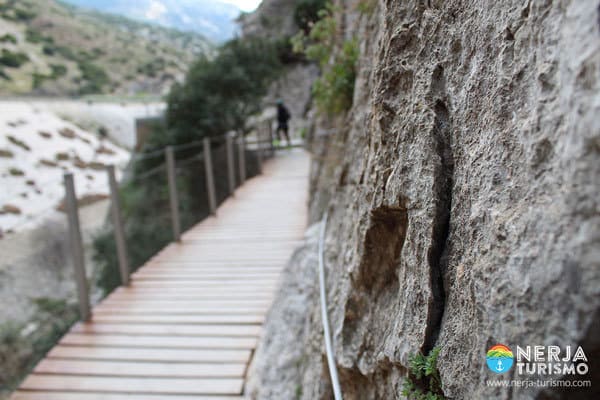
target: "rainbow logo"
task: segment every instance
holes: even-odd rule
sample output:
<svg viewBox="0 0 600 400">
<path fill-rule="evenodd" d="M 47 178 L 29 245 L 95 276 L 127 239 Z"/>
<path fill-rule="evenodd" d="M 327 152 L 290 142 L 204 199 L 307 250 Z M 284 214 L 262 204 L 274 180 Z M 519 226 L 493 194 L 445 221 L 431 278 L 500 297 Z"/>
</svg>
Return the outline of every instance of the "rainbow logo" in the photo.
<svg viewBox="0 0 600 400">
<path fill-rule="evenodd" d="M 486 359 L 488 368 L 494 373 L 501 374 L 508 371 L 512 366 L 514 362 L 514 358 L 513 353 L 509 347 L 505 345 L 501 344 L 496 344 L 487 350 Z"/>
</svg>

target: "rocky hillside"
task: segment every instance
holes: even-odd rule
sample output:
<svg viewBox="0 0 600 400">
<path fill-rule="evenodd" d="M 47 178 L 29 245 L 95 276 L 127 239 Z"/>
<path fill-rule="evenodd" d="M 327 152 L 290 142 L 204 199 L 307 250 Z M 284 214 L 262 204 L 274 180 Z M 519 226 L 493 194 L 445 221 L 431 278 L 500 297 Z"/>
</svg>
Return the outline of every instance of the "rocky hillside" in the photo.
<svg viewBox="0 0 600 400">
<path fill-rule="evenodd" d="M 106 93 L 126 95 L 143 93 L 164 94 L 174 82 L 183 78 L 189 64 L 200 54 L 210 52 L 212 47 L 206 39 L 198 34 L 181 32 L 120 17 L 88 11 L 53 0 L 0 0 L 0 95 L 36 94 L 51 95 L 79 95 L 95 93 Z"/>
<path fill-rule="evenodd" d="M 182 30 L 196 32 L 216 42 L 222 42 L 233 37 L 236 30 L 235 19 L 240 15 L 240 9 L 234 5 L 216 0 L 138 0 L 134 1 L 128 0 L 63 0 L 69 3 L 110 13 L 122 15 L 135 19 L 159 24 L 163 26 L 175 28 Z"/>
<path fill-rule="evenodd" d="M 536 2 L 515 0 L 502 2 L 337 0 L 334 16 L 337 23 L 336 42 L 357 38 L 360 54 L 350 111 L 314 119 L 311 221 L 318 222 L 326 209 L 330 214 L 326 237 L 326 272 L 335 357 L 345 399 L 420 399 L 414 390 L 436 399 L 597 399 L 599 388 L 600 232 L 600 32 L 597 1 Z M 331 399 L 317 294 L 315 229 L 288 269 L 255 360 L 249 392 L 255 398 Z M 486 365 L 486 351 L 498 342 L 512 348 L 538 345 L 583 346 L 590 370 L 586 375 L 520 375 L 516 367 L 504 375 L 493 374 Z M 590 378 L 595 388 L 493 387 L 485 383 L 494 379 L 545 379 L 551 377 L 568 383 Z M 410 360 L 417 354 L 434 355 L 439 351 L 436 370 L 442 387 L 428 385 L 435 378 L 417 375 L 419 366 Z"/>
</svg>

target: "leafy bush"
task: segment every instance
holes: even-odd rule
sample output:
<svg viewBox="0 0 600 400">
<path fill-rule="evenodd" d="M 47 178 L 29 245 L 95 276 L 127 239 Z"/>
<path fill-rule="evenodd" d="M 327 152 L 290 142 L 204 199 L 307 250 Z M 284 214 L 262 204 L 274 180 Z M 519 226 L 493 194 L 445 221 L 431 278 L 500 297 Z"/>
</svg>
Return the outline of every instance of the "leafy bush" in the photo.
<svg viewBox="0 0 600 400">
<path fill-rule="evenodd" d="M 43 43 L 41 42 L 49 43 L 53 43 L 53 38 L 45 36 L 38 31 L 30 28 L 29 27 L 26 31 L 26 41 L 36 44 L 37 43 Z"/>
<path fill-rule="evenodd" d="M 313 94 L 318 108 L 324 112 L 331 115 L 341 113 L 348 110 L 352 105 L 355 80 L 356 79 L 355 70 L 356 61 L 359 54 L 357 41 L 354 39 L 344 43 L 341 52 L 336 57 L 335 61 L 327 70 L 323 71 L 322 75 L 315 83 L 313 90 Z"/>
<path fill-rule="evenodd" d="M 377 5 L 377 0 L 362 0 L 357 3 L 356 8 L 361 14 L 367 15 L 371 15 L 375 9 Z"/>
<path fill-rule="evenodd" d="M 50 64 L 51 71 L 50 75 L 47 75 L 35 72 L 32 76 L 33 81 L 31 86 L 35 89 L 41 87 L 46 80 L 55 80 L 66 75 L 67 69 L 64 65 L 58 64 Z"/>
<path fill-rule="evenodd" d="M 412 356 L 409 361 L 410 367 L 408 375 L 403 385 L 402 394 L 410 400 L 445 400 L 441 385 L 441 380 L 437 366 L 437 361 L 440 351 L 440 347 L 434 347 L 426 357 L 420 353 Z"/>
<path fill-rule="evenodd" d="M 282 37 L 274 42 L 276 50 L 277 57 L 281 64 L 286 65 L 292 64 L 304 61 L 306 60 L 303 54 L 294 51 L 292 43 L 290 37 Z"/>
<path fill-rule="evenodd" d="M 9 67 L 14 68 L 18 68 L 24 64 L 29 61 L 29 57 L 25 53 L 19 52 L 13 52 L 6 49 L 2 49 L 0 60 L 0 64 Z"/>
<path fill-rule="evenodd" d="M 2 78 L 4 80 L 10 81 L 11 79 L 11 77 L 7 74 L 6 73 L 1 67 L 0 69 L 0 78 Z"/>
<path fill-rule="evenodd" d="M 17 40 L 15 36 L 7 33 L 6 35 L 0 36 L 0 42 L 3 43 L 11 43 L 16 44 L 17 42 Z"/>
<path fill-rule="evenodd" d="M 47 77 L 46 75 L 35 72 L 32 75 L 32 88 L 35 89 L 36 89 L 42 86 Z"/>
<path fill-rule="evenodd" d="M 67 74 L 67 67 L 61 64 L 50 64 L 51 71 L 51 78 L 53 79 L 57 79 Z"/>
<path fill-rule="evenodd" d="M 301 30 L 292 40 L 293 46 L 296 52 L 304 53 L 308 59 L 318 62 L 322 72 L 321 76 L 315 83 L 313 87 L 313 93 L 317 107 L 320 112 L 333 115 L 347 111 L 352 105 L 352 100 L 356 75 L 356 65 L 359 55 L 358 43 L 356 39 L 344 41 L 340 47 L 336 42 L 337 25 L 333 15 L 334 9 L 331 5 L 318 12 L 320 19 L 313 24 L 308 35 Z"/>
<path fill-rule="evenodd" d="M 327 7 L 327 0 L 301 0 L 297 5 L 294 11 L 294 20 L 297 26 L 306 33 L 308 34 L 313 24 L 319 20 L 319 12 Z"/>
<path fill-rule="evenodd" d="M 53 51 L 65 58 L 65 59 L 73 61 L 79 61 L 78 57 L 77 56 L 72 49 L 66 46 L 58 46 L 58 45 L 53 47 Z"/>
<path fill-rule="evenodd" d="M 80 94 L 89 94 L 102 93 L 103 89 L 105 85 L 109 84 L 109 78 L 105 71 L 100 67 L 92 63 L 85 61 L 81 61 L 78 65 L 81 72 L 84 83 L 79 90 Z"/>
<path fill-rule="evenodd" d="M 42 47 L 42 51 L 45 55 L 49 56 L 53 56 L 55 54 L 56 50 L 55 51 L 55 46 L 49 45 L 45 45 Z"/>
<path fill-rule="evenodd" d="M 153 78 L 157 76 L 160 71 L 164 69 L 166 65 L 166 61 L 162 58 L 159 58 L 153 61 L 147 62 L 139 66 L 137 69 L 138 74 L 141 74 Z"/>
<path fill-rule="evenodd" d="M 223 46 L 214 60 L 202 57 L 191 67 L 183 85 L 175 85 L 168 96 L 167 123 L 170 129 L 170 137 L 165 137 L 160 146 L 170 143 L 185 143 L 203 136 L 212 136 L 219 135 L 231 130 L 243 131 L 246 118 L 260 110 L 260 99 L 266 92 L 269 85 L 278 75 L 281 70 L 281 63 L 278 59 L 275 42 L 254 38 L 252 39 L 234 39 Z"/>
<path fill-rule="evenodd" d="M 29 21 L 35 18 L 37 15 L 35 12 L 19 8 L 15 8 L 17 9 L 14 9 L 14 14 L 15 20 L 20 21 Z"/>
<path fill-rule="evenodd" d="M 27 22 L 35 18 L 38 15 L 34 12 L 21 8 L 15 7 L 14 1 L 9 3 L 1 4 L 0 7 L 0 12 L 2 12 L 2 18 L 13 21 L 17 21 Z"/>
</svg>

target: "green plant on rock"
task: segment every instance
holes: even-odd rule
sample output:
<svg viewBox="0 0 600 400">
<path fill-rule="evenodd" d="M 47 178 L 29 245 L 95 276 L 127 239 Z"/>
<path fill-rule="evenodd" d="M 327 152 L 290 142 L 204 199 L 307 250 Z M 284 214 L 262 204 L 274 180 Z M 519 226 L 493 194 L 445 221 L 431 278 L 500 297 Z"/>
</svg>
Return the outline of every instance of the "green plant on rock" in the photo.
<svg viewBox="0 0 600 400">
<path fill-rule="evenodd" d="M 11 81 L 12 80 L 10 76 L 1 68 L 0 69 L 0 78 L 7 81 Z"/>
<path fill-rule="evenodd" d="M 18 68 L 24 64 L 29 61 L 29 57 L 25 53 L 19 52 L 13 52 L 3 48 L 0 57 L 0 64 L 5 65 L 3 66 L 14 68 Z"/>
<path fill-rule="evenodd" d="M 36 30 L 30 28 L 26 30 L 26 41 L 36 44 L 39 43 L 47 43 L 52 44 L 54 40 L 50 37 L 46 37 L 40 32 Z"/>
<path fill-rule="evenodd" d="M 81 61 L 78 65 L 81 72 L 84 83 L 79 90 L 80 94 L 93 94 L 102 93 L 104 87 L 110 83 L 108 75 L 103 68 L 87 61 Z"/>
<path fill-rule="evenodd" d="M 10 43 L 17 44 L 17 40 L 15 36 L 7 33 L 2 36 L 0 36 L 0 42 L 3 43 Z"/>
<path fill-rule="evenodd" d="M 34 363 L 51 348 L 56 344 L 56 343 L 76 321 L 78 317 L 78 310 L 75 304 L 69 304 L 66 300 L 62 299 L 42 297 L 32 299 L 38 311 L 37 317 L 40 322 L 40 328 L 31 339 L 34 351 L 35 358 L 32 363 Z"/>
<path fill-rule="evenodd" d="M 358 41 L 354 38 L 350 40 L 345 40 L 339 45 L 337 38 L 338 29 L 334 14 L 335 9 L 329 5 L 318 12 L 319 20 L 313 24 L 308 35 L 303 30 L 292 38 L 293 47 L 296 52 L 304 53 L 309 60 L 316 61 L 319 65 L 322 73 L 313 86 L 313 94 L 318 110 L 322 113 L 330 115 L 340 114 L 350 109 L 352 105 L 356 73 L 356 65 L 359 55 Z"/>
<path fill-rule="evenodd" d="M 377 5 L 377 0 L 362 0 L 357 3 L 356 8 L 361 14 L 366 15 L 371 15 L 375 9 Z"/>
<path fill-rule="evenodd" d="M 306 33 L 309 33 L 311 28 L 313 24 L 319 20 L 319 12 L 327 6 L 327 0 L 302 0 L 298 2 L 294 11 L 294 20 L 297 26 L 301 29 Z"/>
<path fill-rule="evenodd" d="M 417 353 L 409 358 L 410 366 L 408 375 L 403 385 L 402 393 L 408 400 L 445 400 L 441 385 L 441 380 L 437 366 L 437 360 L 441 349 L 438 346 L 431 350 L 427 356 Z"/>
</svg>

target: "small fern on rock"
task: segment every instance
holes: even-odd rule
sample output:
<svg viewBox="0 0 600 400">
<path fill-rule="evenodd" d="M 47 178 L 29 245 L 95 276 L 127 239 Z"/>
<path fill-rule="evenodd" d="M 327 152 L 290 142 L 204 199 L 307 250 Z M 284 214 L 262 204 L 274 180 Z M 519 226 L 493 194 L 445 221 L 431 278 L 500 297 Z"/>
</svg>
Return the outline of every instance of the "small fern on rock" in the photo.
<svg viewBox="0 0 600 400">
<path fill-rule="evenodd" d="M 441 380 L 437 366 L 437 361 L 440 350 L 439 346 L 431 350 L 427 356 L 417 353 L 409 358 L 410 366 L 408 375 L 403 385 L 402 393 L 408 400 L 445 400 L 441 385 Z"/>
</svg>

